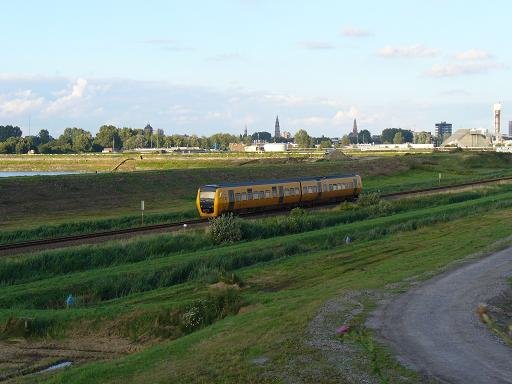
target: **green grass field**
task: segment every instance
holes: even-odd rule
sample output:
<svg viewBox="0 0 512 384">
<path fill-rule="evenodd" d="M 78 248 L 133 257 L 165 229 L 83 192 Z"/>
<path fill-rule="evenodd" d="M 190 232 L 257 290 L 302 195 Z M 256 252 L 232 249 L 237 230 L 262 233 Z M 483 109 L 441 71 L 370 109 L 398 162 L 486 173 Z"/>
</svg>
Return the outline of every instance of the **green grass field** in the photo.
<svg viewBox="0 0 512 384">
<path fill-rule="evenodd" d="M 283 216 L 239 222 L 241 240 L 230 244 L 213 244 L 208 233 L 197 230 L 0 258 L 0 354 L 0 376 L 13 373 L 15 382 L 85 383 L 108 382 L 166 382 L 273 383 L 348 382 L 347 373 L 327 354 L 311 346 L 308 330 L 312 319 L 328 300 L 355 292 L 390 292 L 403 289 L 411 278 L 426 278 L 453 261 L 476 252 L 489 252 L 508 243 L 512 227 L 512 186 L 504 185 L 463 192 L 395 201 L 345 203 L 334 209 L 306 213 L 298 211 Z M 147 207 L 146 222 L 160 222 L 195 216 L 194 200 L 197 185 L 215 182 L 354 172 L 362 174 L 366 191 L 389 192 L 437 185 L 439 172 L 445 184 L 511 175 L 512 156 L 492 153 L 446 153 L 440 154 L 392 156 L 347 160 L 263 158 L 234 164 L 230 157 L 209 161 L 209 168 L 196 161 L 169 170 L 0 179 L 0 244 L 11 241 L 137 225 L 139 200 L 144 199 Z M 381 382 L 419 382 L 417 375 L 399 365 L 364 326 L 365 317 L 375 305 L 375 297 L 369 294 L 357 305 L 362 312 L 348 320 L 353 330 L 340 344 L 350 355 L 349 371 L 377 377 Z M 51 374 L 27 374 L 66 357 L 75 362 L 75 367 Z M 31 347 L 60 351 L 45 354 L 22 352 Z M 109 356 L 82 351 L 99 350 L 107 346 L 113 350 Z M 72 293 L 76 305 L 66 309 L 65 300 Z"/>
<path fill-rule="evenodd" d="M 0 326 L 2 343 L 13 345 L 21 338 L 39 342 L 79 342 L 84 338 L 93 338 L 98 342 L 128 340 L 138 351 L 103 362 L 85 362 L 62 372 L 21 377 L 15 380 L 23 382 L 78 383 L 110 382 L 115 383 L 214 382 L 218 383 L 345 382 L 343 370 L 322 353 L 308 344 L 308 327 L 314 316 L 327 300 L 350 292 L 370 290 L 392 291 L 402 288 L 401 283 L 411 278 L 426 278 L 451 262 L 476 252 L 488 252 L 505 245 L 512 229 L 512 190 L 508 185 L 475 191 L 359 206 L 347 204 L 333 210 L 242 222 L 243 241 L 215 246 L 209 243 L 208 235 L 200 231 L 150 237 L 0 259 Z M 380 378 L 381 382 L 417 382 L 416 374 L 398 365 L 364 327 L 365 314 L 376 305 L 370 295 L 363 303 L 364 311 L 349 321 L 354 330 L 342 343 L 350 346 L 356 362 L 348 368 Z M 68 310 L 63 301 L 70 292 L 76 297 L 76 305 Z M 0 374 L 17 368 L 0 364 Z M 349 245 L 344 242 L 347 235 L 353 240 Z"/>
<path fill-rule="evenodd" d="M 133 226 L 140 222 L 140 199 L 145 201 L 147 223 L 168 222 L 197 216 L 194 204 L 197 188 L 202 184 L 220 182 L 356 172 L 362 174 L 365 190 L 387 192 L 438 185 L 438 174 L 442 174 L 441 184 L 445 184 L 503 176 L 512 174 L 511 157 L 505 154 L 487 153 L 440 153 L 428 155 L 411 155 L 362 158 L 331 161 L 325 159 L 305 157 L 282 158 L 268 157 L 249 159 L 234 159 L 226 155 L 213 160 L 178 158 L 186 167 L 176 167 L 163 171 L 128 172 L 73 175 L 52 177 L 10 178 L 0 180 L 0 243 Z M 78 157 L 76 161 L 84 161 L 84 157 Z M 118 160 L 120 155 L 112 156 Z"/>
</svg>

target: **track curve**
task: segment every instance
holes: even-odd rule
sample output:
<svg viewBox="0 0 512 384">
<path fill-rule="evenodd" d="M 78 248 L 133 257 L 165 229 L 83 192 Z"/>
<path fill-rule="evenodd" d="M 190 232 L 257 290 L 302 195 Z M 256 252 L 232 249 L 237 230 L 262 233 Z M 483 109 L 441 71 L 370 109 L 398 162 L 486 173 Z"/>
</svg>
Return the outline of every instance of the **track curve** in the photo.
<svg viewBox="0 0 512 384">
<path fill-rule="evenodd" d="M 367 324 L 376 330 L 379 337 L 386 344 L 390 345 L 400 362 L 422 373 L 428 378 L 434 378 L 443 383 L 463 384 L 490 383 L 501 384 L 512 383 L 512 349 L 504 344 L 481 323 L 475 311 L 479 304 L 487 302 L 509 288 L 506 279 L 512 275 L 512 247 L 485 258 L 440 275 L 397 297 L 376 311 Z"/>
</svg>

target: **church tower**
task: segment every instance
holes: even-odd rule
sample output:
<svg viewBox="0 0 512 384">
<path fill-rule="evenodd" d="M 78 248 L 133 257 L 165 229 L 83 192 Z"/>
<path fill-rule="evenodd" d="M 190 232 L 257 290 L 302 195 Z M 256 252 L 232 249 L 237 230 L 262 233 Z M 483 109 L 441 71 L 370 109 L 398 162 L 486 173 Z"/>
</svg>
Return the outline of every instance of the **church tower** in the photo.
<svg viewBox="0 0 512 384">
<path fill-rule="evenodd" d="M 359 134 L 358 133 L 358 131 L 356 119 L 354 119 L 353 126 L 352 134 L 353 133 L 355 135 Z"/>
<path fill-rule="evenodd" d="M 278 116 L 276 116 L 275 127 L 275 131 L 274 140 L 280 137 L 281 137 L 280 128 L 280 126 Z"/>
</svg>

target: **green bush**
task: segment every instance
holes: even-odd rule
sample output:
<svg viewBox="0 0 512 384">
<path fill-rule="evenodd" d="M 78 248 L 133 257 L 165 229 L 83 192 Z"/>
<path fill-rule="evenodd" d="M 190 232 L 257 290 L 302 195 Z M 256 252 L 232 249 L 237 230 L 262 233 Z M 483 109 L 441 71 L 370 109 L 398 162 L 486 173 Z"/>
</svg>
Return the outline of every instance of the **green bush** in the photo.
<svg viewBox="0 0 512 384">
<path fill-rule="evenodd" d="M 242 227 L 241 220 L 237 217 L 236 217 L 231 213 L 210 220 L 210 224 L 208 229 L 208 233 L 211 241 L 215 244 L 225 244 L 234 243 L 242 239 Z"/>
<path fill-rule="evenodd" d="M 357 205 L 360 207 L 364 207 L 376 205 L 380 203 L 380 195 L 376 192 L 373 192 L 369 193 L 364 193 L 360 195 L 359 196 L 357 200 Z"/>
<path fill-rule="evenodd" d="M 209 294 L 207 298 L 196 301 L 185 310 L 181 318 L 181 325 L 185 333 L 191 332 L 199 328 L 209 325 L 218 320 L 221 319 L 230 314 L 236 314 L 242 305 L 238 291 L 234 289 L 227 289 L 221 291 Z"/>
</svg>

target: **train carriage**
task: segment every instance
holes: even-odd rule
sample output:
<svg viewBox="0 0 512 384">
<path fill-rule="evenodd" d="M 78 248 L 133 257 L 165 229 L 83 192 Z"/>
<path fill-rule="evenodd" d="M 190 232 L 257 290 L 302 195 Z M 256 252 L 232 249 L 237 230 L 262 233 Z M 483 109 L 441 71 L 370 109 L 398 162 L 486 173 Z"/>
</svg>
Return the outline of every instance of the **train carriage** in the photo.
<svg viewBox="0 0 512 384">
<path fill-rule="evenodd" d="M 298 206 L 306 206 L 355 198 L 363 190 L 360 175 L 345 175 L 321 177 L 313 177 L 279 180 L 274 180 L 227 184 L 218 184 L 206 185 L 199 188 L 196 201 L 197 208 L 201 217 L 216 217 L 228 212 L 240 213 L 271 209 L 290 208 Z"/>
</svg>

